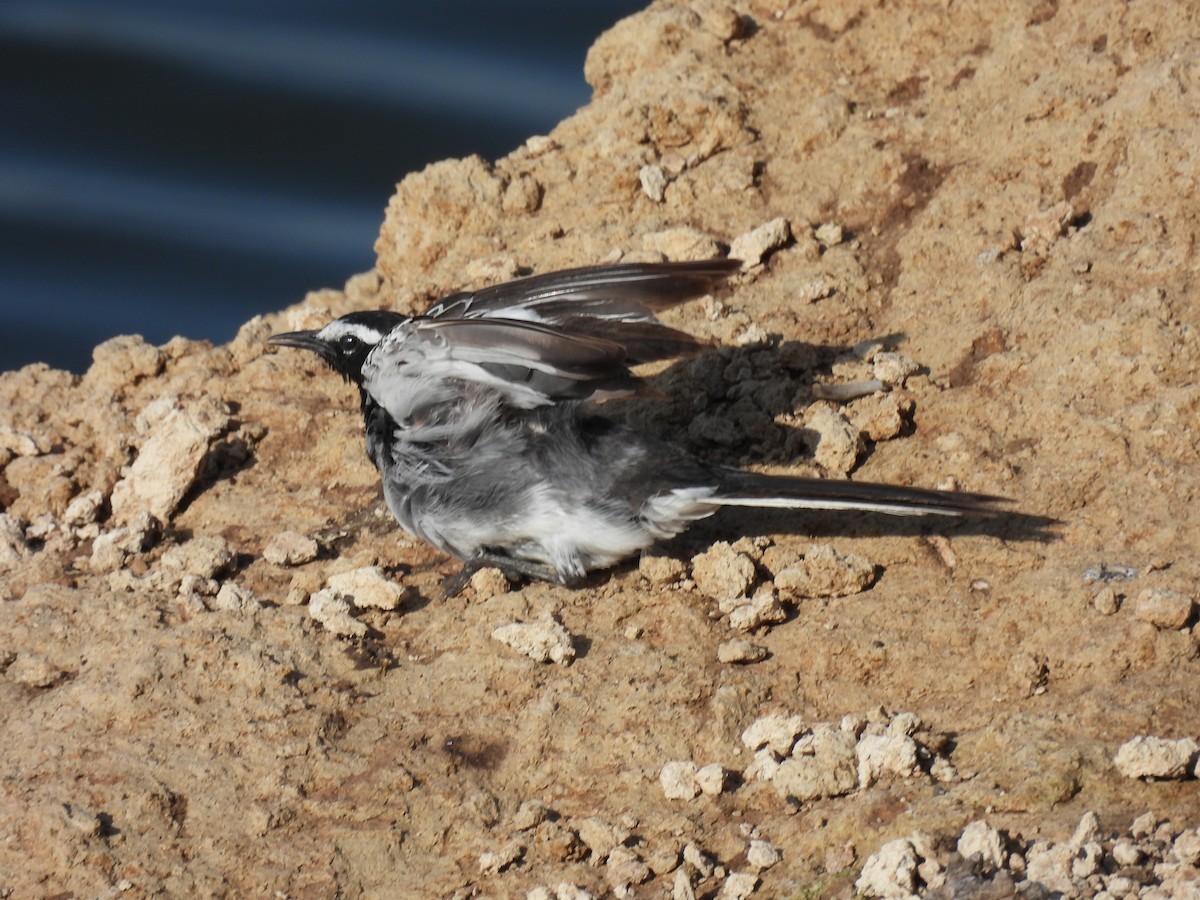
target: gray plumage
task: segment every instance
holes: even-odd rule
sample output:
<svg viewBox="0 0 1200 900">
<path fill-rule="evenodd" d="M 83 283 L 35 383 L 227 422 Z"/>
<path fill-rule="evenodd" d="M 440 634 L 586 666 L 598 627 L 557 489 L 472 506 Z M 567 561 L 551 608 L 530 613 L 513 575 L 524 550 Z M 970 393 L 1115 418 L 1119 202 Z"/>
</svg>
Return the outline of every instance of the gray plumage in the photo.
<svg viewBox="0 0 1200 900">
<path fill-rule="evenodd" d="M 404 530 L 465 563 L 447 590 L 455 593 L 481 565 L 497 565 L 511 573 L 574 585 L 590 570 L 608 567 L 727 505 L 819 509 L 855 509 L 902 515 L 989 514 L 997 497 L 856 482 L 762 475 L 704 463 L 681 448 L 604 418 L 589 401 L 631 394 L 640 386 L 631 366 L 695 352 L 705 346 L 691 336 L 658 322 L 655 313 L 708 291 L 738 267 L 736 260 L 703 262 L 599 266 L 557 272 L 448 296 L 417 318 L 386 311 L 350 313 L 318 330 L 273 336 L 272 343 L 312 350 L 359 388 L 368 455 L 379 470 L 388 507 Z"/>
</svg>

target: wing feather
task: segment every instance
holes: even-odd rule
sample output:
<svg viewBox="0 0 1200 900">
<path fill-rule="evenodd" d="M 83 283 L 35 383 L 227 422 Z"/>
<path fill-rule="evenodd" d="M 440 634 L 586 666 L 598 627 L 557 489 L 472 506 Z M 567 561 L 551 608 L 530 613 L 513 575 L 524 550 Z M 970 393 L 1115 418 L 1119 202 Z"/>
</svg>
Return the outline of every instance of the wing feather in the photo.
<svg viewBox="0 0 1200 900">
<path fill-rule="evenodd" d="M 655 313 L 706 293 L 741 266 L 737 260 L 716 259 L 712 260 L 665 263 L 641 263 L 583 267 L 525 277 L 470 292 L 460 292 L 447 296 L 428 310 L 426 315 L 435 318 L 470 318 L 487 317 L 518 318 L 552 324 L 566 317 L 588 316 L 633 322 L 655 321 Z"/>
</svg>

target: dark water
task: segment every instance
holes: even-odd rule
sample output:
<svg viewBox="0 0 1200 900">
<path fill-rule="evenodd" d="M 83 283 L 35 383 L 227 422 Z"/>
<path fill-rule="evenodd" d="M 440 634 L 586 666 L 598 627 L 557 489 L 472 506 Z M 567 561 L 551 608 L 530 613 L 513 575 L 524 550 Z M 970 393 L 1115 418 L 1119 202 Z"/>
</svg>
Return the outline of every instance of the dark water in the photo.
<svg viewBox="0 0 1200 900">
<path fill-rule="evenodd" d="M 0 371 L 39 361 L 80 372 L 89 364 L 92 345 L 116 334 L 137 333 L 158 344 L 177 334 L 223 342 L 249 317 L 297 301 L 310 289 L 337 285 L 373 264 L 372 245 L 395 181 L 433 160 L 476 153 L 492 159 L 510 152 L 531 134 L 544 133 L 590 98 L 581 72 L 586 49 L 600 32 L 644 4 L 644 0 L 598 0 L 431 3 L 313 0 L 208 0 L 192 3 L 164 1 L 2 0 L 0 15 Z"/>
</svg>

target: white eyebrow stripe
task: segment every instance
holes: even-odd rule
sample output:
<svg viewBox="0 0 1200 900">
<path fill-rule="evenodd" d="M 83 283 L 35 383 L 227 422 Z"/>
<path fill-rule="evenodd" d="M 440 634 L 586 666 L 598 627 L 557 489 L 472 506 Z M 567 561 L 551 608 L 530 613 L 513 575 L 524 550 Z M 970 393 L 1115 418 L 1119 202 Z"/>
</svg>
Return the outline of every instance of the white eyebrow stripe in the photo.
<svg viewBox="0 0 1200 900">
<path fill-rule="evenodd" d="M 365 343 L 373 345 L 378 343 L 384 336 L 378 330 L 359 323 L 352 323 L 335 320 L 320 330 L 317 335 L 320 339 L 332 341 L 342 336 L 351 335 Z"/>
</svg>

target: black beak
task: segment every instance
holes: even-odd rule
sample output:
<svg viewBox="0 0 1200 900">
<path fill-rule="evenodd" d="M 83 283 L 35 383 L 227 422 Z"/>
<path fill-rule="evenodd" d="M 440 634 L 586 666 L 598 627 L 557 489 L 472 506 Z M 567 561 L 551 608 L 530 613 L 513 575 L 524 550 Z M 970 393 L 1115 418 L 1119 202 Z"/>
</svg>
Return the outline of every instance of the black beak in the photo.
<svg viewBox="0 0 1200 900">
<path fill-rule="evenodd" d="M 326 343 L 318 338 L 316 331 L 298 331 L 273 335 L 268 338 L 268 343 L 272 345 L 308 350 L 317 354 L 325 361 L 330 362 L 330 348 Z"/>
</svg>

